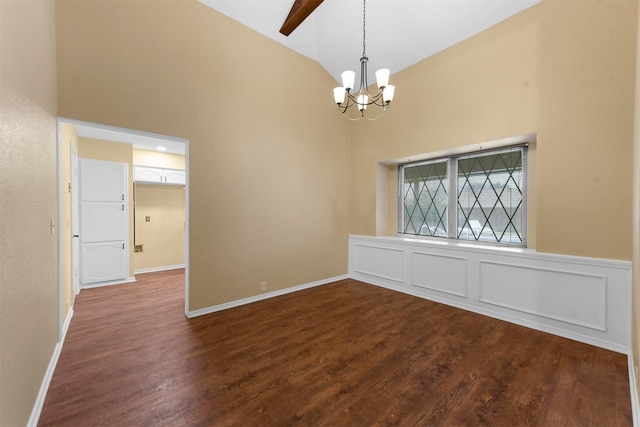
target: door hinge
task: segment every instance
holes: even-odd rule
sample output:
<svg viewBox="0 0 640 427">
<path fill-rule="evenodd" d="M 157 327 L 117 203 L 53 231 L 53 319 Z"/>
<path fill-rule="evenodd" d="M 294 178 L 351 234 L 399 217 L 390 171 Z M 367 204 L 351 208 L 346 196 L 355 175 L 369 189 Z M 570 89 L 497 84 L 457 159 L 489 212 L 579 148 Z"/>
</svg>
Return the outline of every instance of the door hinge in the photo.
<svg viewBox="0 0 640 427">
<path fill-rule="evenodd" d="M 68 192 L 71 193 L 72 187 L 70 181 L 68 184 Z"/>
<path fill-rule="evenodd" d="M 124 208 L 124 204 L 122 204 L 122 211 L 126 210 Z"/>
<path fill-rule="evenodd" d="M 125 249 L 125 243 L 122 243 L 122 249 Z"/>
</svg>

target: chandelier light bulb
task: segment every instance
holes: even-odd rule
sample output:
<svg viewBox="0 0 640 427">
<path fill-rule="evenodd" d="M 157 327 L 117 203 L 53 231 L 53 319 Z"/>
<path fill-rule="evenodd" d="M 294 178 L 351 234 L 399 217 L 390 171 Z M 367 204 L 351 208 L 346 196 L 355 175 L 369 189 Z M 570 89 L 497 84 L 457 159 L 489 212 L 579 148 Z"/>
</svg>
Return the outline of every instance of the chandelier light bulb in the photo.
<svg viewBox="0 0 640 427">
<path fill-rule="evenodd" d="M 388 105 L 393 99 L 395 91 L 395 86 L 393 85 L 387 85 L 383 90 L 382 97 L 385 104 L 386 105 Z"/>
<path fill-rule="evenodd" d="M 377 71 L 376 71 L 375 75 L 377 83 L 378 88 L 383 89 L 387 86 L 388 86 L 389 81 L 390 71 L 389 69 L 384 68 Z"/>
<path fill-rule="evenodd" d="M 347 70 L 349 71 L 344 71 L 341 75 L 342 81 L 342 85 L 347 92 L 349 92 L 354 88 L 355 78 L 355 72 L 351 70 Z"/>
<path fill-rule="evenodd" d="M 336 103 L 336 104 L 341 105 L 344 100 L 345 96 L 345 92 L 346 92 L 344 87 L 337 87 L 333 89 L 334 99 Z"/>
<path fill-rule="evenodd" d="M 366 109 L 369 101 L 369 97 L 366 95 L 362 94 L 357 97 L 358 110 L 362 112 Z"/>
</svg>

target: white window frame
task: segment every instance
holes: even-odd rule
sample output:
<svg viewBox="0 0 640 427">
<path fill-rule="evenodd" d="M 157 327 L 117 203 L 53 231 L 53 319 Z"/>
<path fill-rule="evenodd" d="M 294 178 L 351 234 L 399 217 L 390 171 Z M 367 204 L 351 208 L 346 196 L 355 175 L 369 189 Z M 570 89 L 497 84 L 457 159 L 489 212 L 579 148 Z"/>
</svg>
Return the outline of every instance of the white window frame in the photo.
<svg viewBox="0 0 640 427">
<path fill-rule="evenodd" d="M 528 185 L 528 142 L 520 140 L 510 145 L 503 145 L 486 149 L 478 149 L 466 151 L 456 151 L 451 154 L 444 155 L 440 153 L 433 156 L 424 156 L 419 160 L 398 163 L 398 237 L 436 238 L 440 239 L 444 238 L 464 242 L 471 242 L 496 246 L 527 247 Z M 523 216 L 521 227 L 517 230 L 522 232 L 522 242 L 484 241 L 473 238 L 469 239 L 458 237 L 458 161 L 464 159 L 508 152 L 519 147 L 522 151 L 522 204 L 520 208 Z M 404 184 L 404 168 L 439 162 L 446 161 L 446 169 L 447 209 L 447 237 L 404 233 L 405 225 Z"/>
</svg>

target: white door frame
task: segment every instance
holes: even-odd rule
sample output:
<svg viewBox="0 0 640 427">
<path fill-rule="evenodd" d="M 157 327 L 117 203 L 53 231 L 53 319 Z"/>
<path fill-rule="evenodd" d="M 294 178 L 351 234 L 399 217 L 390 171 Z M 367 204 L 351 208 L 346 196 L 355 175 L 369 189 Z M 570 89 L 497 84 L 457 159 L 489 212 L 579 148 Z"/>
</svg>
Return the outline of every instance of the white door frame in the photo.
<svg viewBox="0 0 640 427">
<path fill-rule="evenodd" d="M 174 137 L 135 130 L 94 123 L 61 117 L 57 117 L 57 191 L 58 213 L 58 224 L 61 224 L 62 218 L 62 171 L 61 171 L 62 159 L 61 124 L 66 123 L 76 125 L 88 126 L 107 131 L 116 132 L 130 136 L 148 137 L 186 144 L 185 145 L 185 173 L 186 177 L 185 190 L 185 224 L 186 228 L 185 233 L 185 317 L 189 311 L 189 279 L 190 275 L 189 250 L 189 243 L 190 227 L 189 223 L 190 191 L 189 180 L 190 182 L 189 165 L 189 139 Z M 62 234 L 58 232 L 57 240 L 58 248 L 58 340 L 63 341 L 65 330 L 64 322 L 63 278 L 62 251 Z M 59 231 L 61 227 L 57 227 Z M 78 262 L 74 258 L 74 262 Z"/>
<path fill-rule="evenodd" d="M 79 247 L 79 205 L 78 156 L 72 143 L 70 146 L 71 158 L 71 211 L 72 249 L 72 279 L 74 298 L 79 293 L 80 289 L 79 281 L 80 273 L 79 267 L 81 263 L 79 259 L 80 254 Z"/>
</svg>

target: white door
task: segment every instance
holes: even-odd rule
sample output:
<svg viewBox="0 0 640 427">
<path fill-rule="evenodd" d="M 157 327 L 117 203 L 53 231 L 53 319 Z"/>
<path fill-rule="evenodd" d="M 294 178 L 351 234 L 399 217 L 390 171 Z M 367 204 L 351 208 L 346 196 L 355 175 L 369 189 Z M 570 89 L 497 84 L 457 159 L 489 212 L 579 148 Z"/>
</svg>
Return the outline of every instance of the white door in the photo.
<svg viewBox="0 0 640 427">
<path fill-rule="evenodd" d="M 79 264 L 80 255 L 79 246 L 79 208 L 78 165 L 78 156 L 72 143 L 71 146 L 71 212 L 72 245 L 72 280 L 74 295 L 78 294 L 80 289 Z"/>
<path fill-rule="evenodd" d="M 80 197 L 82 202 L 91 201 L 125 201 L 125 196 L 127 188 L 127 164 L 89 159 L 81 159 L 81 192 Z"/>
<path fill-rule="evenodd" d="M 80 159 L 80 241 L 81 263 L 80 273 L 82 285 L 125 279 L 128 275 L 128 262 L 129 258 L 128 245 L 128 211 L 127 178 L 128 164 L 87 159 Z"/>
<path fill-rule="evenodd" d="M 125 259 L 122 255 L 125 250 L 125 246 L 124 242 L 100 242 L 96 243 L 82 243 L 82 283 L 87 284 L 119 280 L 127 277 L 128 272 Z"/>
<path fill-rule="evenodd" d="M 124 202 L 87 202 L 83 201 L 81 205 L 81 216 L 82 218 L 81 233 L 83 243 L 110 241 L 122 241 L 126 240 L 127 223 L 127 217 Z"/>
</svg>

